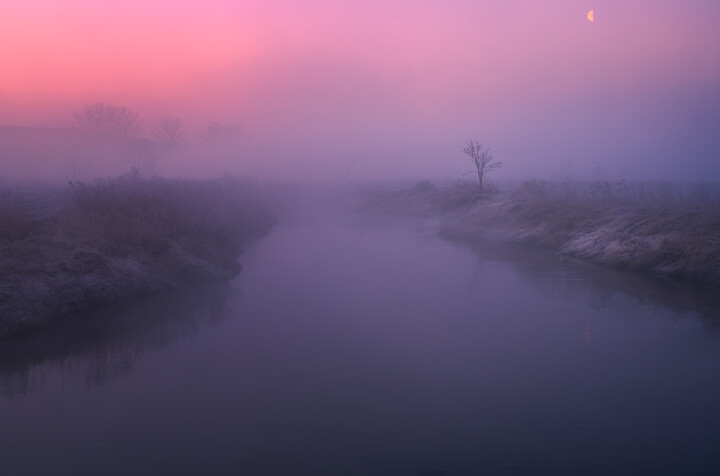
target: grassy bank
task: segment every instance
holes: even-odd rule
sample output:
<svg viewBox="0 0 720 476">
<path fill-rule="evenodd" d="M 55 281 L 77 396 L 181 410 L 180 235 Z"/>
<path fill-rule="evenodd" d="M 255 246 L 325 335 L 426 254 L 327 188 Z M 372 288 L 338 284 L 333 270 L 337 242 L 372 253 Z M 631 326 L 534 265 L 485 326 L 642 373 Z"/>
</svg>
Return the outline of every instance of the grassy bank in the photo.
<svg viewBox="0 0 720 476">
<path fill-rule="evenodd" d="M 490 191 L 481 194 L 475 184 L 464 182 L 440 189 L 424 182 L 410 189 L 391 191 L 375 191 L 363 197 L 361 209 L 424 216 L 442 216 L 441 233 L 451 237 L 495 239 L 539 245 L 609 266 L 636 270 L 680 279 L 720 285 L 720 192 L 717 187 L 705 184 L 687 185 L 600 182 L 584 184 L 529 181 L 512 192 Z"/>
<path fill-rule="evenodd" d="M 0 191 L 0 337 L 37 326 L 47 319 L 100 304 L 171 288 L 193 282 L 231 278 L 242 269 L 236 260 L 245 245 L 268 230 L 274 222 L 272 215 L 258 202 L 250 184 L 233 179 L 190 181 L 122 177 L 88 184 L 72 183 L 60 190 L 46 189 Z"/>
</svg>

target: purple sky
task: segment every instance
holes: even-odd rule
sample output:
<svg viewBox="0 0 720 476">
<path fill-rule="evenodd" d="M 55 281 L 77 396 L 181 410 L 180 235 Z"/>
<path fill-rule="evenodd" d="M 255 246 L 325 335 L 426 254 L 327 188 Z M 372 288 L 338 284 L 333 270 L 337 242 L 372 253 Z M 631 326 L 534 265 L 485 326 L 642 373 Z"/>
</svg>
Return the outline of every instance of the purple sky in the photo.
<svg viewBox="0 0 720 476">
<path fill-rule="evenodd" d="M 140 113 L 146 131 L 163 115 L 181 116 L 190 128 L 200 128 L 210 120 L 240 124 L 246 132 L 239 156 L 221 169 L 263 176 L 336 178 L 349 163 L 357 162 L 352 173 L 359 178 L 459 177 L 468 167 L 458 149 L 470 137 L 486 142 L 505 165 L 495 178 L 679 178 L 720 180 L 720 3 L 715 0 L 551 0 L 241 1 L 229 0 L 181 1 L 6 0 L 0 4 L 0 125 L 73 126 L 72 112 L 89 103 L 102 101 L 129 106 Z M 586 17 L 591 8 L 596 12 L 594 23 Z"/>
</svg>

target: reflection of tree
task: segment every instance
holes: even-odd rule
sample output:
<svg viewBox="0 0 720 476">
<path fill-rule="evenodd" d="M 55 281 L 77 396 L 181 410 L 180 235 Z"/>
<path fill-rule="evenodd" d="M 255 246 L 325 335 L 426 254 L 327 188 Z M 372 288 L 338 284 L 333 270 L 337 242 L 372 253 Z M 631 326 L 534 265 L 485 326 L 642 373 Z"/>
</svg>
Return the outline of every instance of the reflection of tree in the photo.
<svg viewBox="0 0 720 476">
<path fill-rule="evenodd" d="M 204 326 L 218 322 L 223 316 L 225 304 L 230 295 L 229 283 L 197 287 L 150 298 L 98 312 L 89 312 L 51 322 L 33 335 L 4 340 L 0 345 L 0 394 L 8 398 L 38 390 L 50 376 L 57 375 L 74 377 L 81 376 L 88 384 L 101 385 L 116 377 L 129 373 L 135 364 L 146 352 L 164 348 L 174 342 L 196 334 Z"/>
</svg>

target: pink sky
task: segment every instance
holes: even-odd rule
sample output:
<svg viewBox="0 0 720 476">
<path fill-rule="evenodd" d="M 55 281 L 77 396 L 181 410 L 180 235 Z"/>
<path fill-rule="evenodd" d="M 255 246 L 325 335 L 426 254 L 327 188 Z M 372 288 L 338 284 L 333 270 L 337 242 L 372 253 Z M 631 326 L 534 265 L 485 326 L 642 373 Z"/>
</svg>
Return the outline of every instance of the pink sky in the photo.
<svg viewBox="0 0 720 476">
<path fill-rule="evenodd" d="M 357 173 L 369 176 L 411 176 L 409 164 L 418 174 L 457 175 L 465 168 L 456 150 L 468 136 L 485 141 L 505 160 L 508 175 L 529 171 L 536 175 L 559 164 L 576 163 L 588 170 L 610 157 L 616 170 L 631 156 L 639 159 L 625 168 L 646 168 L 653 159 L 672 167 L 671 155 L 657 160 L 659 143 L 675 132 L 683 137 L 660 150 L 707 141 L 695 154 L 715 155 L 717 142 L 687 124 L 697 122 L 700 129 L 719 119 L 720 48 L 720 6 L 717 1 L 623 0 L 544 0 L 255 1 L 5 0 L 0 5 L 0 124 L 72 125 L 72 111 L 96 100 L 122 104 L 138 111 L 147 128 L 162 115 L 181 115 L 192 128 L 214 120 L 238 123 L 248 132 L 249 170 L 270 173 L 273 167 L 296 175 L 307 169 L 337 172 L 348 160 L 364 160 Z M 696 165 L 696 172 L 712 165 L 706 157 Z M 594 8 L 597 20 L 591 24 L 585 15 Z"/>
</svg>

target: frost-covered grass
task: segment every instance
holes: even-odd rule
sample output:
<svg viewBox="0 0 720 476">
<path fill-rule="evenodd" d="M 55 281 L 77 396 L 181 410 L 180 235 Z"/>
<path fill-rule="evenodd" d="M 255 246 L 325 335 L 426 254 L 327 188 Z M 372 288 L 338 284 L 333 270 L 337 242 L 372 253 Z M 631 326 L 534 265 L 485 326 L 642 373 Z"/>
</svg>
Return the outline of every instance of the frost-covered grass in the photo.
<svg viewBox="0 0 720 476">
<path fill-rule="evenodd" d="M 610 266 L 626 268 L 705 283 L 720 284 L 720 188 L 711 184 L 613 183 L 560 183 L 529 181 L 510 193 L 491 190 L 480 193 L 476 185 L 469 182 L 461 182 L 449 187 L 431 190 L 427 186 L 397 191 L 377 191 L 364 201 L 363 209 L 426 216 L 440 216 L 444 218 L 440 233 L 455 237 L 492 238 L 540 245 Z"/>
<path fill-rule="evenodd" d="M 241 267 L 236 260 L 244 245 L 270 228 L 275 219 L 257 200 L 251 184 L 231 179 L 197 181 L 131 177 L 127 176 L 88 184 L 70 183 L 66 190 L 7 191 L 0 193 L 0 336 L 17 332 L 34 326 L 46 319 L 98 304 L 175 287 L 189 282 L 229 278 L 238 273 Z"/>
</svg>

